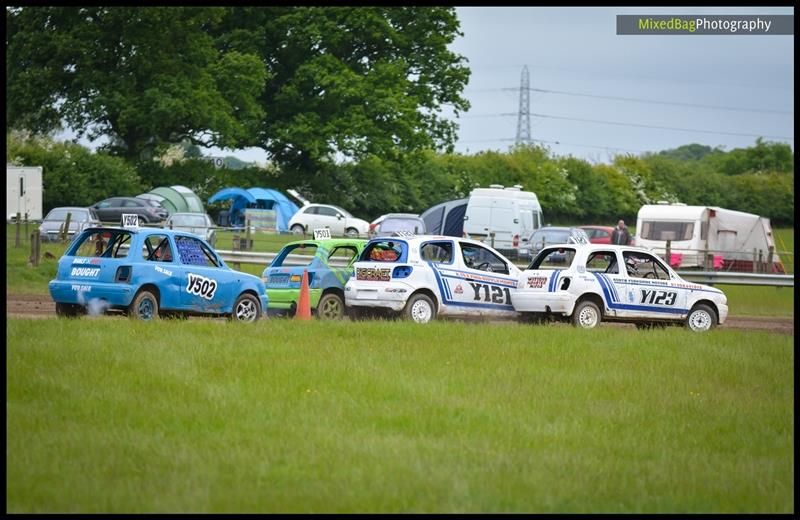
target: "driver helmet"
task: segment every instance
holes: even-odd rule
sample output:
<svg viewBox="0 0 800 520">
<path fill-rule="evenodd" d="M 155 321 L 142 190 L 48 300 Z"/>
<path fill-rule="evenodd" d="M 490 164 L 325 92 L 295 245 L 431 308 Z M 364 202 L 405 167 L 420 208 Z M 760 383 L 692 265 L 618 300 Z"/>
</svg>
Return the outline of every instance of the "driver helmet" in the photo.
<svg viewBox="0 0 800 520">
<path fill-rule="evenodd" d="M 469 249 L 464 249 L 463 252 L 465 263 L 467 266 L 472 267 L 474 264 L 475 259 L 476 255 L 475 250 Z"/>
<path fill-rule="evenodd" d="M 629 272 L 630 273 L 634 274 L 638 274 L 638 269 L 636 266 L 636 262 L 634 258 L 629 256 L 626 260 L 626 265 Z"/>
</svg>

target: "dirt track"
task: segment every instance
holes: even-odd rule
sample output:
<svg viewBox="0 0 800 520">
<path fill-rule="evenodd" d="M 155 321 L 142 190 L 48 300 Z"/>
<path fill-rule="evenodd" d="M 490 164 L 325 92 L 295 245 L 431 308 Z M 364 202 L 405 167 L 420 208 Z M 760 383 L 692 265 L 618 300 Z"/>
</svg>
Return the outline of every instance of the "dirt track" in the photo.
<svg viewBox="0 0 800 520">
<path fill-rule="evenodd" d="M 55 304 L 49 296 L 42 295 L 7 294 L 7 316 L 11 315 L 23 317 L 48 317 L 55 316 Z M 794 318 L 762 317 L 729 317 L 725 324 L 719 327 L 725 329 L 758 330 L 769 331 L 793 335 L 794 329 Z M 615 326 L 626 327 L 633 327 L 633 325 L 625 324 L 615 324 Z"/>
</svg>

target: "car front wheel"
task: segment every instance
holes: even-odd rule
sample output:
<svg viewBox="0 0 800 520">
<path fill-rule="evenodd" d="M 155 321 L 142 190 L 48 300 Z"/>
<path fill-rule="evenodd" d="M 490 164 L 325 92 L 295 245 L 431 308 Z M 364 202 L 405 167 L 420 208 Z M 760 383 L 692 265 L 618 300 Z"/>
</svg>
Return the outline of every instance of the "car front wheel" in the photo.
<svg viewBox="0 0 800 520">
<path fill-rule="evenodd" d="M 577 305 L 572 316 L 572 322 L 574 326 L 589 329 L 595 328 L 602 321 L 602 315 L 600 309 L 593 301 L 585 300 Z"/>
<path fill-rule="evenodd" d="M 243 322 L 253 322 L 260 318 L 261 312 L 259 303 L 255 296 L 248 293 L 244 293 L 236 300 L 231 317 L 233 320 Z"/>
<path fill-rule="evenodd" d="M 354 238 L 358 237 L 359 233 L 357 229 L 353 228 L 347 228 L 345 235 L 350 238 Z"/>
<path fill-rule="evenodd" d="M 130 318 L 147 321 L 159 318 L 159 307 L 158 300 L 154 294 L 148 290 L 143 290 L 139 292 L 130 305 L 128 309 Z"/>
<path fill-rule="evenodd" d="M 697 332 L 702 332 L 710 330 L 717 325 L 717 316 L 713 309 L 706 305 L 702 304 L 698 304 L 692 308 L 686 320 L 686 326 L 691 330 Z"/>
<path fill-rule="evenodd" d="M 414 294 L 408 301 L 403 312 L 404 316 L 408 319 L 418 323 L 428 323 L 436 318 L 436 308 L 432 299 L 424 294 Z"/>
</svg>

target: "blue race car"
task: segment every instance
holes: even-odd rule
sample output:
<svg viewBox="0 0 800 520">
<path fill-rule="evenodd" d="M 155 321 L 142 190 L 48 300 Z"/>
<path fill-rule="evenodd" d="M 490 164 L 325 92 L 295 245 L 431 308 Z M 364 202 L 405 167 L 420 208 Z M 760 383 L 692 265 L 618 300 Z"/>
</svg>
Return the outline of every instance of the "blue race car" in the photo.
<svg viewBox="0 0 800 520">
<path fill-rule="evenodd" d="M 61 316 L 75 316 L 86 312 L 101 313 L 107 310 L 122 310 L 134 318 L 148 320 L 158 317 L 160 313 L 169 314 L 227 315 L 238 321 L 252 322 L 258 319 L 267 308 L 267 298 L 264 284 L 258 277 L 230 269 L 205 241 L 193 234 L 163 229 L 95 227 L 84 231 L 75 239 L 59 262 L 56 278 L 49 283 L 50 294 L 56 303 L 57 314 Z"/>
</svg>

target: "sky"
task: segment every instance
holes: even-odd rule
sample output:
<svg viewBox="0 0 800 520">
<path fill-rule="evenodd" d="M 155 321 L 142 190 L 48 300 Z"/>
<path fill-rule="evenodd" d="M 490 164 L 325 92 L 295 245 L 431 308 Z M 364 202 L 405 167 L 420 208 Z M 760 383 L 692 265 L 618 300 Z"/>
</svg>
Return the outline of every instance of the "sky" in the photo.
<svg viewBox="0 0 800 520">
<path fill-rule="evenodd" d="M 570 155 L 594 162 L 609 162 L 615 154 L 665 150 L 694 142 L 727 150 L 753 145 L 757 136 L 794 145 L 794 59 L 793 36 L 735 35 L 616 35 L 616 14 L 794 14 L 793 8 L 724 8 L 460 7 L 456 9 L 463 34 L 450 45 L 452 51 L 467 58 L 472 74 L 464 93 L 472 108 L 457 119 L 447 107 L 441 115 L 458 121 L 459 128 L 455 151 L 462 153 L 508 149 L 516 139 L 522 67 L 528 66 L 530 88 L 559 92 L 530 92 L 531 138 L 549 147 L 555 155 Z M 268 157 L 261 149 L 227 150 L 205 149 L 204 155 L 218 156 L 233 155 L 244 161 L 265 163 Z"/>
</svg>

